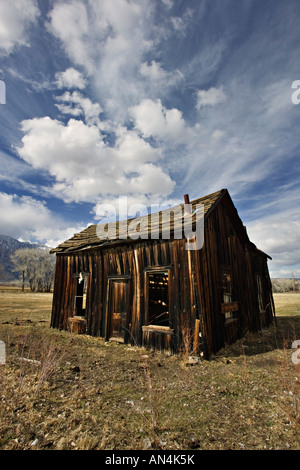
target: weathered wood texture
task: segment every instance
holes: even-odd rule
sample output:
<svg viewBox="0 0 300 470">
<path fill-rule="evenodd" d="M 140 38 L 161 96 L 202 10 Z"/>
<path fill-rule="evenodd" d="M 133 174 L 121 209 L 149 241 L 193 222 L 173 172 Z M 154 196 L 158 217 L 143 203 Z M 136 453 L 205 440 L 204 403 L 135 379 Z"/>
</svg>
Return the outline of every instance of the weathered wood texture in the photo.
<svg viewBox="0 0 300 470">
<path fill-rule="evenodd" d="M 111 332 L 111 289 L 112 282 L 126 281 L 126 306 L 128 319 L 124 341 L 164 351 L 178 352 L 186 338 L 183 335 L 190 334 L 191 352 L 203 355 L 208 358 L 226 344 L 242 336 L 247 330 L 256 331 L 270 323 L 275 313 L 267 264 L 267 256 L 256 248 L 249 240 L 245 229 L 227 192 L 220 192 L 217 198 L 215 195 L 205 209 L 204 244 L 202 249 L 188 252 L 185 248 L 186 240 L 139 240 L 114 244 L 93 245 L 82 243 L 88 233 L 75 236 L 75 243 L 68 241 L 57 250 L 57 256 L 51 327 L 68 330 L 70 324 L 69 319 L 75 316 L 76 277 L 80 272 L 87 273 L 86 333 L 93 336 L 99 336 L 109 339 Z M 157 272 L 163 269 L 168 273 L 168 307 L 169 323 L 168 327 L 160 328 L 147 325 L 147 314 L 149 303 L 149 290 L 147 272 Z M 222 283 L 222 276 L 225 271 L 230 281 L 229 303 L 232 307 L 224 307 L 224 289 Z M 262 290 L 258 293 L 258 277 Z"/>
<path fill-rule="evenodd" d="M 84 318 L 78 317 L 72 317 L 68 319 L 69 327 L 70 332 L 76 334 L 85 334 L 86 332 L 86 321 Z"/>
</svg>

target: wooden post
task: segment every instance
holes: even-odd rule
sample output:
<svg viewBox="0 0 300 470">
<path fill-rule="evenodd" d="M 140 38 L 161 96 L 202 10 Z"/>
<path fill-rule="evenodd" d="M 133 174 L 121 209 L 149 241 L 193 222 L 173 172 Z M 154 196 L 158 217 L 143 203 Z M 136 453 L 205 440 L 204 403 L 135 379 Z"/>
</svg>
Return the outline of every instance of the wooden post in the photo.
<svg viewBox="0 0 300 470">
<path fill-rule="evenodd" d="M 86 322 L 85 318 L 79 317 L 72 317 L 68 319 L 70 330 L 71 333 L 78 334 L 85 334 L 86 332 Z"/>
<path fill-rule="evenodd" d="M 200 320 L 196 318 L 195 323 L 194 339 L 193 344 L 193 354 L 198 354 L 199 344 L 199 340 L 200 324 Z"/>
</svg>

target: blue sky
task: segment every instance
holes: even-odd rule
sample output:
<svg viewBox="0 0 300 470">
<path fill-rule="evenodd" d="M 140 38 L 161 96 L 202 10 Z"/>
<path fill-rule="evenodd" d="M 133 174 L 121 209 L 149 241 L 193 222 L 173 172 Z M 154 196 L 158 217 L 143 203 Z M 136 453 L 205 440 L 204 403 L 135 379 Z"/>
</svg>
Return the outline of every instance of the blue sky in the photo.
<svg viewBox="0 0 300 470">
<path fill-rule="evenodd" d="M 224 188 L 228 189 L 252 241 L 274 259 L 269 264 L 271 276 L 300 276 L 300 210 L 299 171 L 300 135 L 299 130 L 300 104 L 292 103 L 293 82 L 300 79 L 300 4 L 298 0 L 103 0 L 0 0 L 0 78 L 6 87 L 6 104 L 0 104 L 0 205 L 1 215 L 0 232 L 23 240 L 38 241 L 53 246 L 98 220 L 104 203 L 117 203 L 119 196 L 128 196 L 128 203 L 177 205 L 187 192 L 192 199 Z"/>
</svg>

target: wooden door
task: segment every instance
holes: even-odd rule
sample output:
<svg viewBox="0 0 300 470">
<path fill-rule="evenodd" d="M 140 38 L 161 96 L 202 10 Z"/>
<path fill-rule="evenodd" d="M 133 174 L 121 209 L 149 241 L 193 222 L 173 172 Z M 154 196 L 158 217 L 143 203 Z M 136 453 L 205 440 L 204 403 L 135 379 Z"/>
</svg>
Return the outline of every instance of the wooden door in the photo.
<svg viewBox="0 0 300 470">
<path fill-rule="evenodd" d="M 109 279 L 108 293 L 107 318 L 107 333 L 108 339 L 120 342 L 124 342 L 128 334 L 129 322 L 129 283 L 128 279 Z"/>
</svg>

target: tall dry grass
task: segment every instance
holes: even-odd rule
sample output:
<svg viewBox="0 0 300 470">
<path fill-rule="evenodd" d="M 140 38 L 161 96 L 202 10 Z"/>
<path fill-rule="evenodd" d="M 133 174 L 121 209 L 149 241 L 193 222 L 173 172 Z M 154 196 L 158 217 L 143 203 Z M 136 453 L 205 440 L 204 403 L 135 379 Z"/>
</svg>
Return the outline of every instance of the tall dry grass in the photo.
<svg viewBox="0 0 300 470">
<path fill-rule="evenodd" d="M 28 396 L 37 397 L 42 391 L 44 386 L 60 365 L 66 356 L 66 352 L 54 342 L 51 338 L 43 337 L 33 328 L 27 332 L 14 336 L 9 332 L 2 335 L 7 346 L 6 363 L 0 370 L 3 387 L 5 382 L 5 373 L 11 370 L 17 372 L 18 382 L 14 384 L 13 388 L 10 392 L 10 396 L 15 408 L 19 407 L 21 402 Z M 6 380 L 7 386 L 10 382 Z"/>
</svg>

